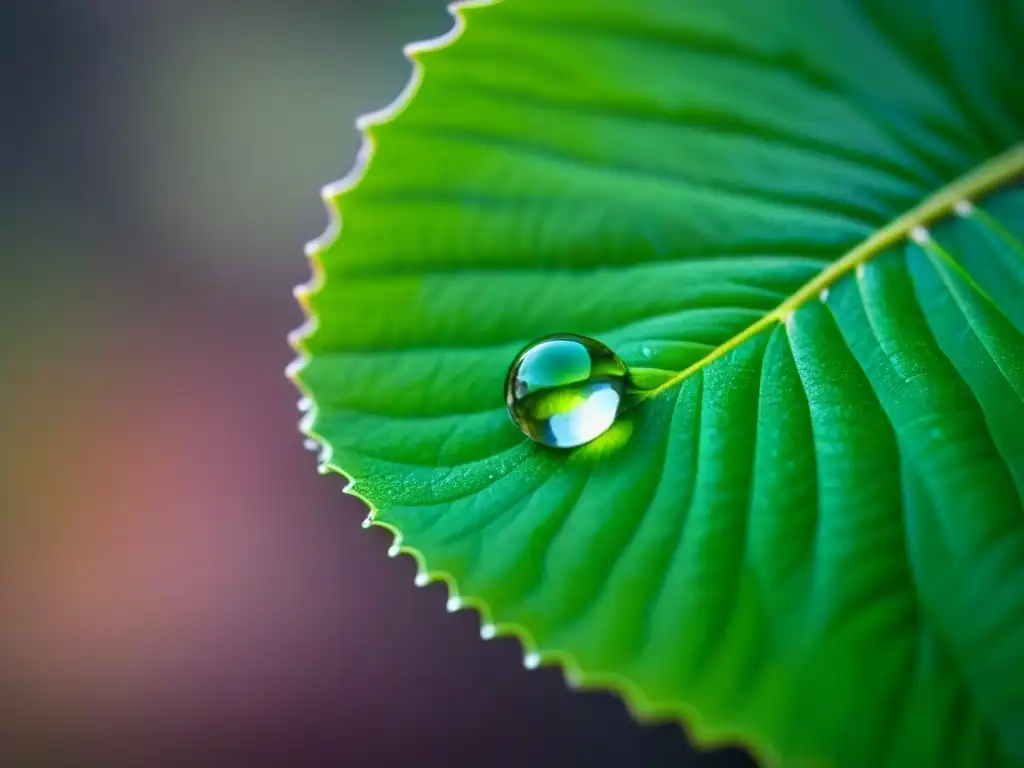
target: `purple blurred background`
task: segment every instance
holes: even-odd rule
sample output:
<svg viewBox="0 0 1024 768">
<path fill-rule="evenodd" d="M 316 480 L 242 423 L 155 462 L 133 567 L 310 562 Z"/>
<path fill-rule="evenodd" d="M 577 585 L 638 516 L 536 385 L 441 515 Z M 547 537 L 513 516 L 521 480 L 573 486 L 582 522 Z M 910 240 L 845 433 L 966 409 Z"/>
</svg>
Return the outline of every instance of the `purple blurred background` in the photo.
<svg viewBox="0 0 1024 768">
<path fill-rule="evenodd" d="M 389 102 L 409 77 L 400 45 L 447 30 L 450 20 L 438 0 L 247 0 L 6 0 L 0 7 L 0 306 L 3 312 L 0 496 L 0 765 L 458 765 L 749 766 L 738 750 L 694 756 L 677 726 L 639 727 L 609 694 L 570 694 L 556 670 L 524 671 L 515 641 L 480 641 L 476 613 L 446 614 L 443 587 L 414 588 L 412 560 L 387 558 L 388 534 L 359 528 L 365 513 L 334 477 L 320 477 L 296 430 L 296 394 L 282 373 L 292 355 L 284 338 L 302 320 L 290 291 L 309 274 L 301 248 L 326 222 L 317 189 L 347 171 L 358 145 L 354 116 Z"/>
</svg>

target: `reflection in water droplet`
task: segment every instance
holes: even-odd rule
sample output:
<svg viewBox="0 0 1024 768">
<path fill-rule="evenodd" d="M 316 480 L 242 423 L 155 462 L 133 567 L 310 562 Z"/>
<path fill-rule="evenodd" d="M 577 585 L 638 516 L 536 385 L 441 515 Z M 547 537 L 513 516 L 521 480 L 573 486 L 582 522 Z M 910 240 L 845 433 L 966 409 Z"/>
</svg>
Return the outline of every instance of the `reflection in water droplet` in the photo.
<svg viewBox="0 0 1024 768">
<path fill-rule="evenodd" d="M 510 367 L 505 384 L 505 398 L 511 418 L 528 437 L 548 446 L 570 448 L 590 442 L 608 430 L 615 421 L 629 386 L 629 374 L 626 366 L 612 350 L 596 340 L 572 334 L 561 334 L 544 338 L 530 345 L 517 356 Z"/>
</svg>

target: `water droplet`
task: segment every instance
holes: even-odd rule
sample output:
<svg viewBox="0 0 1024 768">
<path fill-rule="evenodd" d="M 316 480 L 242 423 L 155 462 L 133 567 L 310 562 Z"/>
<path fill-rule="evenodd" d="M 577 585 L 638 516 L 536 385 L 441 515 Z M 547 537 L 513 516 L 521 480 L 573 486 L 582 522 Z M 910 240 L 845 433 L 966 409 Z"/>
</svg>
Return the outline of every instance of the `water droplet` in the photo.
<svg viewBox="0 0 1024 768">
<path fill-rule="evenodd" d="M 317 466 L 317 470 L 319 474 L 325 475 L 330 472 L 330 467 L 326 463 L 322 463 Z"/>
<path fill-rule="evenodd" d="M 312 405 L 312 401 L 306 397 L 301 397 L 297 402 L 297 407 L 300 412 L 305 412 L 309 410 Z"/>
<path fill-rule="evenodd" d="M 372 516 L 368 516 L 362 521 L 361 526 L 362 528 L 367 529 L 372 526 Z"/>
<path fill-rule="evenodd" d="M 319 450 L 319 444 L 315 440 L 309 439 L 304 439 L 303 444 L 304 448 L 309 451 L 315 451 Z"/>
<path fill-rule="evenodd" d="M 496 635 L 496 628 L 494 624 L 483 624 L 481 627 L 480 634 L 481 638 L 485 640 L 493 639 Z"/>
<path fill-rule="evenodd" d="M 530 653 L 526 655 L 525 654 L 523 662 L 526 669 L 536 669 L 540 663 L 540 656 L 536 653 Z"/>
<path fill-rule="evenodd" d="M 512 363 L 505 382 L 505 398 L 511 418 L 526 435 L 545 445 L 562 448 L 570 448 L 590 442 L 608 430 L 615 421 L 630 385 L 628 368 L 611 349 L 596 340 L 572 334 L 561 334 L 541 339 L 523 350 Z"/>
<path fill-rule="evenodd" d="M 446 606 L 447 612 L 454 612 L 458 611 L 461 607 L 462 603 L 461 598 L 457 597 L 450 597 L 447 602 Z"/>
<path fill-rule="evenodd" d="M 415 586 L 420 587 L 426 586 L 429 582 L 429 578 L 427 574 L 423 572 L 419 572 L 415 577 L 414 582 Z"/>
<path fill-rule="evenodd" d="M 645 358 L 651 358 L 653 354 L 653 351 L 651 347 L 646 345 L 642 347 L 642 353 Z"/>
</svg>

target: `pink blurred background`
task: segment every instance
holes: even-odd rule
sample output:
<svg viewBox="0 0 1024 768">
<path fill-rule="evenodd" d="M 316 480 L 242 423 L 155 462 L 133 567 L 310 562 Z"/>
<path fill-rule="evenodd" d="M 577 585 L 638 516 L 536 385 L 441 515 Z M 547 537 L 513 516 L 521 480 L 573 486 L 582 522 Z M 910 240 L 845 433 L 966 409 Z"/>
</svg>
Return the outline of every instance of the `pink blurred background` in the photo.
<svg viewBox="0 0 1024 768">
<path fill-rule="evenodd" d="M 0 109 L 0 300 L 3 312 L 0 496 L 0 765 L 108 765 L 749 765 L 737 750 L 695 757 L 676 726 L 639 727 L 615 698 L 602 694 L 570 694 L 555 670 L 525 672 L 514 641 L 481 642 L 475 613 L 446 614 L 442 587 L 414 588 L 412 560 L 387 558 L 388 534 L 359 528 L 365 511 L 342 493 L 339 477 L 320 477 L 296 430 L 296 394 L 282 373 L 292 355 L 284 338 L 301 320 L 290 289 L 308 276 L 301 246 L 326 224 L 317 189 L 347 171 L 357 147 L 354 116 L 389 102 L 409 77 L 400 44 L 446 31 L 450 20 L 436 0 L 262 2 L 7 0 L 0 11 L 3 105 Z"/>
</svg>

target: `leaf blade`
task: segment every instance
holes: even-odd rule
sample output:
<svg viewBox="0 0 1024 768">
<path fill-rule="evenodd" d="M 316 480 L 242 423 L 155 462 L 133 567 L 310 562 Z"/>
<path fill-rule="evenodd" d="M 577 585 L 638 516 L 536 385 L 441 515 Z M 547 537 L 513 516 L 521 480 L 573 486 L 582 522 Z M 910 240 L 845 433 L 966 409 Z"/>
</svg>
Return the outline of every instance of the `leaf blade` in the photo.
<svg viewBox="0 0 1024 768">
<path fill-rule="evenodd" d="M 476 33 L 439 57 L 430 103 L 425 89 L 396 123 L 373 129 L 391 153 L 344 202 L 347 232 L 316 252 L 330 279 L 306 300 L 321 327 L 299 345 L 312 355 L 298 376 L 322 404 L 308 426 L 334 446 L 330 461 L 356 478 L 356 491 L 377 507 L 377 518 L 498 626 L 522 637 L 529 651 L 564 664 L 577 682 L 617 687 L 641 713 L 685 717 L 704 739 L 743 736 L 769 756 L 829 756 L 844 764 L 933 764 L 953 750 L 961 765 L 1024 761 L 1015 678 L 1024 602 L 1012 588 L 974 633 L 962 630 L 981 595 L 1018 576 L 1021 455 L 1007 417 L 1019 404 L 1019 320 L 1010 287 L 1021 278 L 1003 233 L 1018 228 L 1016 189 L 991 196 L 997 228 L 978 216 L 947 227 L 972 280 L 958 283 L 917 248 L 900 243 L 913 229 L 950 214 L 956 202 L 1014 180 L 1023 150 L 1010 148 L 997 174 L 970 175 L 969 165 L 1008 146 L 1009 112 L 995 102 L 985 107 L 980 132 L 943 98 L 943 84 L 885 40 L 874 40 L 866 69 L 893 67 L 912 106 L 901 110 L 869 93 L 866 82 L 819 55 L 821 43 L 792 28 L 767 44 L 723 12 L 652 1 L 642 24 L 621 4 L 556 7 L 515 0 L 479 12 Z M 637 366 L 650 362 L 685 373 L 618 426 L 615 435 L 566 457 L 515 446 L 498 425 L 503 364 L 529 336 L 599 316 L 598 332 Z M 679 122 L 690 147 L 763 159 L 756 171 L 669 153 L 670 175 L 650 171 L 638 149 L 671 131 L 639 131 L 640 140 L 624 141 L 622 110 Z M 656 56 L 628 57 L 634 73 L 680 59 L 698 74 L 717 73 L 716 87 L 632 90 L 600 54 L 624 49 L 623 30 L 658 42 Z M 468 62 L 479 77 L 502 30 L 523 28 L 532 23 L 509 78 L 521 103 L 504 110 L 461 82 Z M 450 107 L 462 100 L 525 117 L 529 142 L 485 141 L 479 125 L 460 134 L 465 152 L 452 152 Z M 586 71 L 536 44 L 570 24 L 597 65 Z M 479 308 L 509 280 L 520 280 L 524 320 Z M 964 478 L 961 453 L 986 481 L 942 497 L 932 465 Z M 575 132 L 569 153 L 550 153 L 541 130 L 556 112 Z M 408 317 L 359 306 L 373 321 L 356 327 L 350 306 L 364 290 Z M 844 120 L 854 139 L 836 147 L 847 168 L 815 153 Z M 736 90 L 754 65 L 767 72 L 766 89 L 746 105 Z M 741 133 L 760 119 L 765 142 L 709 139 L 705 126 Z M 639 316 L 612 289 L 632 279 L 650 300 Z M 794 467 L 763 442 L 766 430 L 804 449 Z M 964 230 L 980 223 L 1001 267 L 993 269 Z M 851 3 L 813 5 L 820 22 L 851 21 Z M 940 411 L 950 423 L 958 455 L 927 430 Z M 775 520 L 786 498 L 800 499 L 797 532 Z M 858 18 L 840 50 L 871 38 L 871 23 Z M 775 31 L 779 23 L 753 4 L 730 3 Z M 978 522 L 957 513 L 967 503 L 1002 514 Z M 928 195 L 927 186 L 965 173 L 970 183 Z M 861 744 L 845 744 L 850 714 L 866 734 Z M 611 166 L 600 151 L 623 147 L 630 162 Z M 1004 632 L 992 654 L 978 653 L 995 626 Z M 698 280 L 697 293 L 664 279 L 674 273 Z M 854 446 L 856 478 L 834 446 Z M 469 411 L 467 438 L 446 436 Z M 924 380 L 931 383 L 916 399 L 900 389 Z M 860 562 L 881 540 L 890 556 Z M 556 290 L 543 290 L 550 272 L 567 274 Z M 669 575 L 657 580 L 640 562 L 659 563 Z M 403 210 L 405 230 L 387 231 L 396 210 Z M 838 209 L 828 197 L 841 182 L 846 196 Z M 840 260 L 808 279 L 827 253 Z M 749 305 L 780 292 L 789 303 Z M 817 711 L 797 710 L 807 699 L 828 702 Z M 774 172 L 789 164 L 800 168 L 789 181 Z M 445 191 L 429 202 L 425 178 Z M 956 542 L 937 520 L 967 535 Z M 875 652 L 894 631 L 896 648 Z M 897 594 L 871 605 L 890 583 Z M 648 505 L 628 501 L 638 485 Z M 928 731 L 948 722 L 945 741 Z M 951 301 L 963 317 L 949 326 Z M 981 285 L 993 302 L 977 302 Z"/>
</svg>

